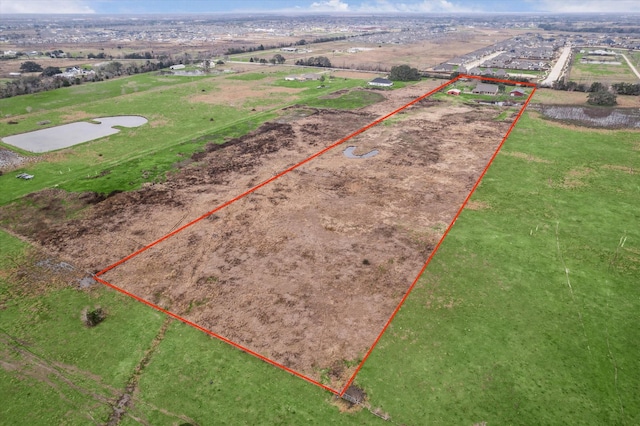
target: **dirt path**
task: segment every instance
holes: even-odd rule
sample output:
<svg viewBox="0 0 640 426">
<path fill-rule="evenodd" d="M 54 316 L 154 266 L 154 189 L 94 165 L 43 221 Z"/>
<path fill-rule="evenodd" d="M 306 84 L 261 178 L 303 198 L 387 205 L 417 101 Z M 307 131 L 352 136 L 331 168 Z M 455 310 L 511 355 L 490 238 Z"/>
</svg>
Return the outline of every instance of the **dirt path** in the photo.
<svg viewBox="0 0 640 426">
<path fill-rule="evenodd" d="M 628 64 L 630 68 L 637 77 L 639 80 L 640 78 L 640 73 L 628 58 L 627 56 L 621 53 L 621 55 L 625 60 Z"/>
<path fill-rule="evenodd" d="M 113 407 L 113 410 L 106 424 L 108 426 L 113 426 L 118 425 L 129 408 L 133 403 L 134 396 L 137 391 L 139 380 L 144 370 L 149 363 L 158 346 L 164 338 L 166 332 L 168 328 L 173 321 L 172 317 L 167 317 L 163 323 L 158 333 L 152 342 L 149 348 L 135 369 L 127 384 L 126 388 Z"/>
</svg>

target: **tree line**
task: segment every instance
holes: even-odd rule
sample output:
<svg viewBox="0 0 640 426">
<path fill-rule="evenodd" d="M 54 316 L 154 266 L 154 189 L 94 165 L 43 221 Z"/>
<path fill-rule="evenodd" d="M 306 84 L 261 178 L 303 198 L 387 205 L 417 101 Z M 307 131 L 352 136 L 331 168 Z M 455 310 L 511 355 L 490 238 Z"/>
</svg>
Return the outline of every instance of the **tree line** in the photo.
<svg viewBox="0 0 640 426">
<path fill-rule="evenodd" d="M 271 45 L 265 46 L 261 43 L 259 46 L 241 47 L 231 47 L 227 49 L 225 55 L 229 55 L 254 52 L 281 48 L 288 47 L 299 46 L 303 46 L 312 43 L 321 43 L 334 41 L 345 40 L 349 37 L 355 37 L 353 36 L 335 36 L 333 37 L 322 37 L 316 38 L 309 42 L 307 40 L 303 39 L 297 41 L 292 43 L 282 43 L 275 45 Z"/>
<path fill-rule="evenodd" d="M 0 98 L 7 98 L 22 95 L 52 90 L 63 87 L 91 82 L 102 81 L 121 76 L 131 75 L 160 70 L 174 64 L 174 61 L 152 61 L 148 60 L 143 63 L 131 63 L 125 64 L 116 61 L 108 63 L 102 66 L 93 68 L 94 73 L 87 75 L 79 75 L 72 78 L 61 77 L 63 71 L 57 67 L 47 67 L 43 69 L 42 66 L 32 61 L 27 61 L 21 65 L 21 70 L 28 72 L 41 72 L 40 76 L 25 76 L 13 79 L 0 86 Z"/>
</svg>

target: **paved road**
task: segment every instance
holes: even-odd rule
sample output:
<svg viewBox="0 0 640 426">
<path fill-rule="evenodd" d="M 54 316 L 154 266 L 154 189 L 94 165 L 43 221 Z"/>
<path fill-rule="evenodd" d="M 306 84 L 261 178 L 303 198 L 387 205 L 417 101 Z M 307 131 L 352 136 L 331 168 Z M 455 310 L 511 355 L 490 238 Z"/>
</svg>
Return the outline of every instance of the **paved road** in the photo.
<svg viewBox="0 0 640 426">
<path fill-rule="evenodd" d="M 464 64 L 464 66 L 467 70 L 467 71 L 471 70 L 471 69 L 479 66 L 483 63 L 496 57 L 505 52 L 503 51 L 498 51 L 480 58 L 474 61 L 468 62 Z"/>
<path fill-rule="evenodd" d="M 556 62 L 548 76 L 541 84 L 543 86 L 550 86 L 556 81 L 560 78 L 562 72 L 570 56 L 571 52 L 571 44 L 567 43 L 557 62 Z"/>
<path fill-rule="evenodd" d="M 640 80 L 640 73 L 631 62 L 627 57 L 626 55 L 622 54 L 621 55 L 626 61 L 631 69 Z"/>
</svg>

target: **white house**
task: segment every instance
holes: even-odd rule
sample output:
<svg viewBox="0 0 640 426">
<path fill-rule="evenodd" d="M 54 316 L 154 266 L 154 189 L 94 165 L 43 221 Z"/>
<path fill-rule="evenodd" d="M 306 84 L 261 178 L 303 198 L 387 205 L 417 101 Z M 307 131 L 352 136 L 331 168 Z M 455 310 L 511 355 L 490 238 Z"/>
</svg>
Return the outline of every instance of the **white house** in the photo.
<svg viewBox="0 0 640 426">
<path fill-rule="evenodd" d="M 170 66 L 170 70 L 178 70 L 185 69 L 185 65 L 183 64 L 178 64 Z"/>
</svg>

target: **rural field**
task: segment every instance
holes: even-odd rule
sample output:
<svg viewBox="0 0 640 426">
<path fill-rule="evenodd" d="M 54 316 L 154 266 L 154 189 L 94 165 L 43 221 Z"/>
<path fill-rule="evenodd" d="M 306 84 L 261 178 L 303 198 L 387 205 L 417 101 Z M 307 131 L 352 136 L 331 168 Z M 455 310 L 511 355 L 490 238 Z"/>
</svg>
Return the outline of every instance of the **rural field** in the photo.
<svg viewBox="0 0 640 426">
<path fill-rule="evenodd" d="M 514 120 L 519 108 L 479 105 L 468 99 L 434 94 L 232 203 L 226 202 L 446 82 L 426 80 L 393 90 L 369 90 L 362 76 L 328 75 L 324 83 L 284 81 L 290 70 L 283 67 L 265 67 L 242 73 L 199 77 L 142 75 L 1 100 L 0 137 L 101 116 L 142 115 L 149 124 L 67 149 L 35 155 L 2 145 L 3 174 L 0 178 L 0 342 L 2 418 L 16 424 L 382 424 L 389 421 L 396 424 L 635 424 L 640 420 L 640 405 L 636 397 L 640 375 L 639 289 L 640 245 L 639 130 L 593 130 L 546 119 L 527 109 L 386 332 L 357 375 L 348 394 L 356 405 L 92 279 L 101 270 L 100 279 L 264 356 L 328 388 L 341 390 L 438 243 Z M 107 317 L 95 327 L 87 327 L 80 318 L 98 307 Z M 176 234 L 116 265 L 120 259 L 179 229 Z M 375 152 L 370 158 L 349 158 L 344 151 L 350 145 L 356 157 Z M 543 92 L 541 102 L 566 95 Z M 29 181 L 14 178 L 21 171 L 35 176 Z"/>
</svg>

